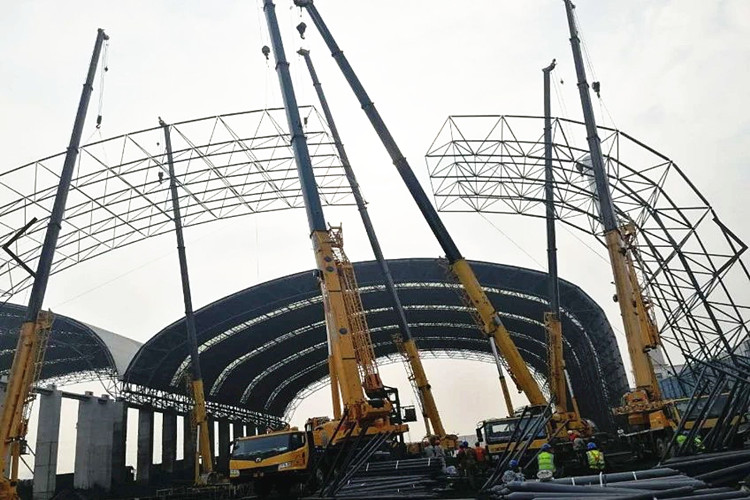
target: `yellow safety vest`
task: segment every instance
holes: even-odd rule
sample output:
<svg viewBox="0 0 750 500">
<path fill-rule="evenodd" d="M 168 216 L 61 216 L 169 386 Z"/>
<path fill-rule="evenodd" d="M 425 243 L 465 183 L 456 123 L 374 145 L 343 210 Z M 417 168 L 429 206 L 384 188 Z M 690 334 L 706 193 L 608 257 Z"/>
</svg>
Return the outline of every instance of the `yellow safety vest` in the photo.
<svg viewBox="0 0 750 500">
<path fill-rule="evenodd" d="M 590 468 L 596 470 L 603 470 L 605 466 L 604 454 L 598 450 L 591 450 L 587 452 L 588 463 Z"/>
<path fill-rule="evenodd" d="M 540 453 L 537 458 L 538 462 L 538 470 L 544 470 L 555 471 L 554 458 L 553 454 L 545 451 Z"/>
</svg>

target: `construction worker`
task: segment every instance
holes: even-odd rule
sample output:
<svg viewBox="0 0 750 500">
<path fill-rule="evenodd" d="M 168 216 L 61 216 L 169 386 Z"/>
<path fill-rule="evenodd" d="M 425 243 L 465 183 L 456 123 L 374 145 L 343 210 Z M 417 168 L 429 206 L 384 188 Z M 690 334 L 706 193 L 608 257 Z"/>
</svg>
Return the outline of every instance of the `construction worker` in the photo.
<svg viewBox="0 0 750 500">
<path fill-rule="evenodd" d="M 463 441 L 459 446 L 459 450 L 456 457 L 457 458 L 459 470 L 464 477 L 466 477 L 471 488 L 475 488 L 476 460 L 476 455 L 474 449 L 470 447 L 468 441 Z"/>
<path fill-rule="evenodd" d="M 480 441 L 475 442 L 474 450 L 477 464 L 480 469 L 484 469 L 487 463 L 486 458 L 486 453 L 484 448 L 480 446 Z"/>
<path fill-rule="evenodd" d="M 598 450 L 596 444 L 590 441 L 587 446 L 587 451 L 586 453 L 588 461 L 588 466 L 591 471 L 595 473 L 602 472 L 605 467 L 605 461 L 604 454 Z"/>
<path fill-rule="evenodd" d="M 696 434 L 693 440 L 692 446 L 693 450 L 692 451 L 699 453 L 704 452 L 705 448 L 699 435 Z M 684 444 L 687 441 L 689 434 L 687 431 L 683 431 L 682 433 L 677 436 L 676 441 L 677 445 L 682 449 Z M 686 448 L 685 451 L 689 451 Z"/>
<path fill-rule="evenodd" d="M 501 481 L 505 484 L 512 482 L 521 482 L 525 481 L 524 475 L 520 467 L 518 460 L 512 459 L 509 463 L 509 468 L 502 474 Z"/>
<path fill-rule="evenodd" d="M 548 478 L 554 475 L 556 468 L 554 462 L 554 456 L 551 445 L 546 442 L 542 447 L 540 452 L 537 457 L 538 472 L 538 478 L 540 474 Z"/>
</svg>

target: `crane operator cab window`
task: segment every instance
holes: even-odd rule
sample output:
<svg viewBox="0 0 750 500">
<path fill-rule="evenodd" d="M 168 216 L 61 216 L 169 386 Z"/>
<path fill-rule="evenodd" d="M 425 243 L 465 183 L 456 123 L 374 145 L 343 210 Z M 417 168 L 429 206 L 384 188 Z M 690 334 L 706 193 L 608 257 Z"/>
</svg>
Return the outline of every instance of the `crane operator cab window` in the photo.
<svg viewBox="0 0 750 500">
<path fill-rule="evenodd" d="M 231 456 L 233 460 L 244 460 L 253 461 L 264 460 L 271 457 L 296 450 L 306 445 L 306 438 L 304 432 L 292 432 L 294 433 L 272 434 L 264 435 L 248 439 L 240 439 L 235 441 Z"/>
<path fill-rule="evenodd" d="M 540 423 L 541 416 L 531 416 L 522 418 L 510 418 L 485 422 L 483 431 L 485 444 L 504 443 L 509 442 L 511 438 L 520 439 L 525 431 L 527 433 Z M 546 438 L 546 430 L 545 426 L 541 426 L 534 439 L 542 439 Z"/>
</svg>

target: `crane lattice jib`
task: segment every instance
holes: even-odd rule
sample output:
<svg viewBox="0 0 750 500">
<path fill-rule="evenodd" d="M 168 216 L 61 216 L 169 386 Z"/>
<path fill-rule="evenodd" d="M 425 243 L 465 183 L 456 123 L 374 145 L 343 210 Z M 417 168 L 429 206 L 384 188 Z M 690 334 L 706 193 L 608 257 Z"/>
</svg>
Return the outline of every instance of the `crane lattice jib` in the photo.
<svg viewBox="0 0 750 500">
<path fill-rule="evenodd" d="M 740 295 L 750 282 L 750 276 L 743 255 L 748 246 L 725 225 L 698 189 L 672 160 L 622 131 L 599 126 L 603 154 L 619 225 L 632 223 L 640 245 L 631 257 L 650 307 L 659 327 L 659 334 L 671 365 L 732 356 L 736 363 L 747 364 L 750 347 L 748 324 L 748 304 Z M 440 211 L 492 213 L 544 217 L 544 146 L 542 117 L 509 115 L 483 116 L 458 115 L 446 120 L 426 156 L 435 202 Z M 555 117 L 552 127 L 555 213 L 561 222 L 594 236 L 604 244 L 595 191 L 586 158 L 588 150 L 584 123 Z"/>
<path fill-rule="evenodd" d="M 367 393 L 381 391 L 383 387 L 378 370 L 370 333 L 353 266 L 346 255 L 343 248 L 343 235 L 340 227 L 330 229 L 335 257 L 341 280 L 343 294 L 353 342 L 361 379 Z"/>
</svg>

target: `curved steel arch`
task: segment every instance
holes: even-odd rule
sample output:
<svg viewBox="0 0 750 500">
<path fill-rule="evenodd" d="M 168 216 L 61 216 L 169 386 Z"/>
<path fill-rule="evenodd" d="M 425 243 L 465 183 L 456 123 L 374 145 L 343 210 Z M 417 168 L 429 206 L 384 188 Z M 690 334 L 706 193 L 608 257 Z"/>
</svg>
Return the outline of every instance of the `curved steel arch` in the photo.
<svg viewBox="0 0 750 500">
<path fill-rule="evenodd" d="M 227 114 L 180 122 L 170 126 L 184 227 L 243 215 L 303 207 L 303 202 L 287 131 L 277 122 L 284 112 L 281 108 Z M 159 126 L 84 145 L 80 149 L 52 271 L 57 272 L 115 249 L 173 230 L 169 185 L 164 164 L 163 130 Z M 65 152 L 0 173 L 0 245 L 8 242 L 19 229 L 29 224 L 26 232 L 9 247 L 27 266 L 34 267 L 49 218 Z M 323 203 L 333 205 L 349 204 L 349 188 L 325 123 L 313 107 L 301 107 L 316 178 Z M 0 256 L 0 303 L 31 285 L 30 276 L 18 262 L 2 252 Z"/>
<path fill-rule="evenodd" d="M 312 272 L 308 271 L 270 281 L 231 295 L 197 311 L 196 318 L 204 379 L 209 401 L 239 406 L 251 411 L 281 416 L 303 389 L 326 375 L 325 361 L 327 356 L 325 325 L 318 284 Z M 396 259 L 389 263 L 415 337 L 421 349 L 429 351 L 483 351 L 490 348 L 462 300 L 459 287 L 438 259 Z M 567 360 L 574 389 L 587 395 L 580 400 L 581 410 L 607 426 L 610 418 L 607 408 L 618 403 L 620 393 L 627 388 L 627 381 L 614 334 L 602 310 L 582 290 L 567 282 L 561 282 Z M 473 262 L 478 278 L 492 300 L 505 314 L 504 320 L 528 363 L 543 377 L 546 373 L 546 333 L 541 320 L 548 307 L 546 300 L 546 274 L 518 267 L 482 262 Z M 165 328 L 145 344 L 132 360 L 124 379 L 125 385 L 180 394 L 187 351 L 185 344 L 184 323 L 182 319 Z M 397 329 L 397 323 L 376 262 L 360 262 L 355 267 L 377 356 L 392 355 L 395 351 L 390 335 Z M 599 382 L 591 387 L 591 380 Z"/>
<path fill-rule="evenodd" d="M 117 382 L 130 359 L 128 353 L 132 354 L 142 345 L 137 342 L 91 326 L 66 316 L 55 315 L 50 333 L 38 384 L 47 384 L 64 385 L 89 381 L 101 381 L 106 389 L 111 392 L 116 390 Z M 11 367 L 17 344 L 21 325 L 25 319 L 26 307 L 7 303 L 0 305 L 0 374 L 7 375 Z"/>
<path fill-rule="evenodd" d="M 637 266 L 644 288 L 656 306 L 663 342 L 676 348 L 685 361 L 733 356 L 735 361 L 748 363 L 744 345 L 748 339 L 748 305 L 739 303 L 732 291 L 734 284 L 750 284 L 750 274 L 741 257 L 748 247 L 722 223 L 706 199 L 672 160 L 623 132 L 605 127 L 598 127 L 615 206 L 620 222 L 632 221 L 638 229 L 640 259 Z M 544 217 L 544 155 L 543 118 L 530 116 L 459 116 L 446 119 L 426 155 L 434 196 L 439 210 L 446 211 L 494 213 Z M 572 120 L 553 118 L 553 163 L 556 214 L 561 221 L 596 237 L 604 245 L 591 179 L 582 160 L 588 153 L 584 123 Z M 682 363 L 683 359 L 675 359 L 674 364 Z"/>
</svg>

